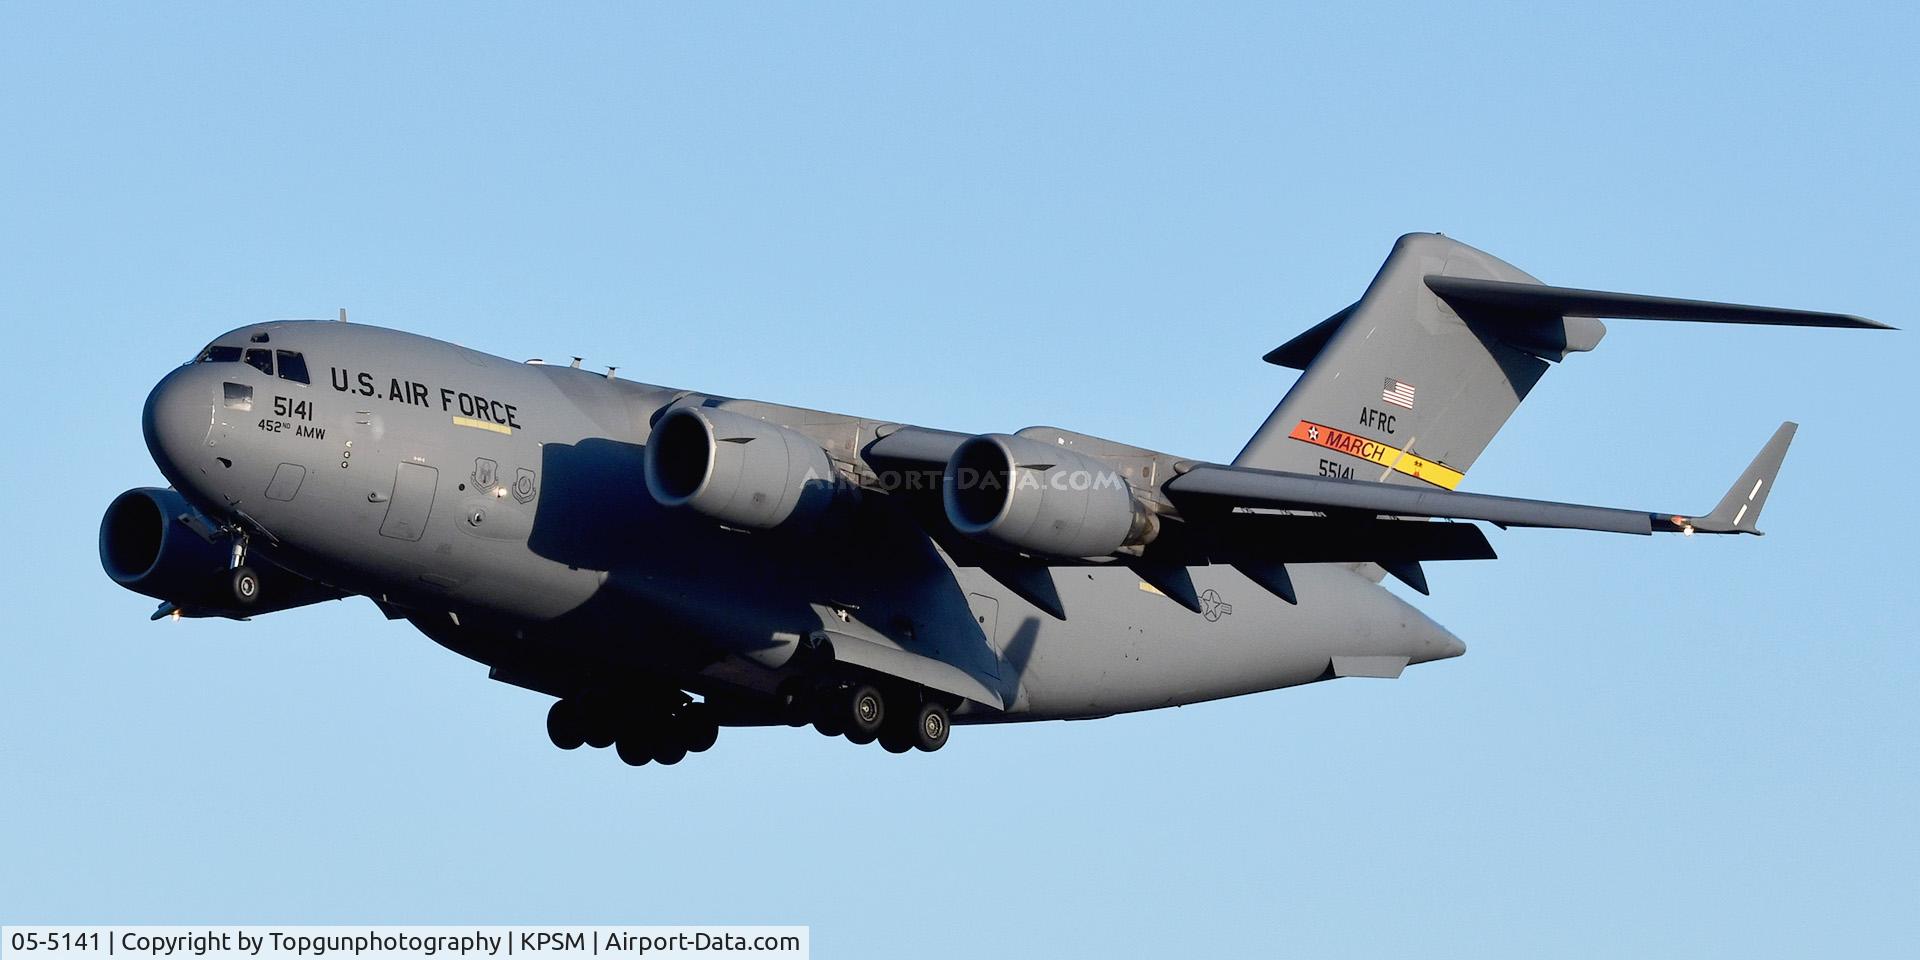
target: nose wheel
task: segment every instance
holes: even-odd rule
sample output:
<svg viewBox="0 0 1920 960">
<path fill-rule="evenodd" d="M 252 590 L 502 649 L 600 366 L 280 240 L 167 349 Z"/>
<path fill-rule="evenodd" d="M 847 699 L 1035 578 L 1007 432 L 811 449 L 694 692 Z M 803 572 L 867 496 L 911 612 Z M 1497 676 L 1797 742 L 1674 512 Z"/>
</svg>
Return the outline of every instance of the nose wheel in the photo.
<svg viewBox="0 0 1920 960">
<path fill-rule="evenodd" d="M 251 607 L 258 602 L 261 591 L 261 581 L 257 572 L 247 564 L 249 541 L 247 534 L 235 529 L 231 534 L 232 540 L 232 549 L 230 563 L 230 587 L 233 598 L 240 607 Z"/>
<path fill-rule="evenodd" d="M 233 597 L 237 603 L 244 607 L 251 607 L 258 601 L 260 592 L 260 580 L 258 574 L 251 567 L 243 565 L 232 569 L 230 583 Z"/>
</svg>

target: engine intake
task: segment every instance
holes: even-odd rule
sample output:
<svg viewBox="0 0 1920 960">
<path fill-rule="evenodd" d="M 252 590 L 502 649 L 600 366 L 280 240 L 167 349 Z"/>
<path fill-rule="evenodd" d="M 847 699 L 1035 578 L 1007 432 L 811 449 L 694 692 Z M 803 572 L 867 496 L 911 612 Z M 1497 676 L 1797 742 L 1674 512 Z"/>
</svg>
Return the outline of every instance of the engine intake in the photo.
<svg viewBox="0 0 1920 960">
<path fill-rule="evenodd" d="M 105 573 L 122 586 L 157 599 L 178 602 L 209 600 L 222 595 L 227 558 L 225 550 L 201 537 L 177 518 L 198 514 L 181 495 L 171 489 L 139 488 L 124 492 L 113 500 L 103 517 L 99 535 L 100 556 Z"/>
<path fill-rule="evenodd" d="M 670 411 L 657 422 L 645 447 L 644 470 L 647 489 L 658 502 L 669 507 L 685 507 L 726 525 L 753 530 L 805 529 L 818 522 L 849 490 L 822 447 L 802 434 L 753 417 L 718 408 L 682 407 Z"/>
<path fill-rule="evenodd" d="M 252 563 L 261 568 L 266 594 L 247 606 L 236 603 L 229 580 L 230 547 L 207 540 L 182 518 L 190 518 L 204 530 L 215 525 L 173 489 L 137 488 L 122 493 L 111 502 L 103 516 L 99 533 L 99 549 L 102 567 L 111 579 L 128 589 L 174 605 L 186 617 L 214 616 L 244 618 L 342 597 L 341 591 L 302 577 L 281 566 L 255 548 Z"/>
<path fill-rule="evenodd" d="M 1079 558 L 1104 556 L 1151 541 L 1158 531 L 1158 518 L 1139 501 L 1127 480 L 1109 463 L 1065 448 L 1014 435 L 990 434 L 966 439 L 950 457 L 944 474 L 943 496 L 947 520 L 963 535 L 1001 547 L 1050 556 Z"/>
</svg>

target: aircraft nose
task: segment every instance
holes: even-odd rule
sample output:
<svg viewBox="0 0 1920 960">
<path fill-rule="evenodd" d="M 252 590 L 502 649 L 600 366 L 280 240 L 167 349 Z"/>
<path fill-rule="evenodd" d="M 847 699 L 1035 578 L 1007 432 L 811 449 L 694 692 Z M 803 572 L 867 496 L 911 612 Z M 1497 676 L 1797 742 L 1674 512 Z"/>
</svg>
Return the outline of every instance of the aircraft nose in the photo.
<svg viewBox="0 0 1920 960">
<path fill-rule="evenodd" d="M 206 377 L 192 365 L 174 370 L 162 379 L 149 394 L 142 415 L 143 434 L 151 455 L 163 474 L 178 488 L 203 471 L 196 468 L 198 460 L 212 455 L 206 446 L 213 409 L 213 400 Z"/>
</svg>

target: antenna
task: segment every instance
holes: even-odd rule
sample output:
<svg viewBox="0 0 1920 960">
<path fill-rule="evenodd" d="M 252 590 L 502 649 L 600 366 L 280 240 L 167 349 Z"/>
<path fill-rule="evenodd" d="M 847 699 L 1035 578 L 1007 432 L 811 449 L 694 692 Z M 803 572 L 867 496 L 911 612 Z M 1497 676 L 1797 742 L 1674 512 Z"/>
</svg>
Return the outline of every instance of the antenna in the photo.
<svg viewBox="0 0 1920 960">
<path fill-rule="evenodd" d="M 606 378 L 610 381 L 615 379 L 615 374 L 617 367 L 610 364 L 607 368 Z"/>
<path fill-rule="evenodd" d="M 347 311 L 345 307 L 339 308 L 337 322 L 343 323 L 347 322 Z"/>
<path fill-rule="evenodd" d="M 579 356 L 573 356 L 572 361 L 569 366 L 576 369 L 580 368 L 582 363 L 583 358 Z"/>
</svg>

